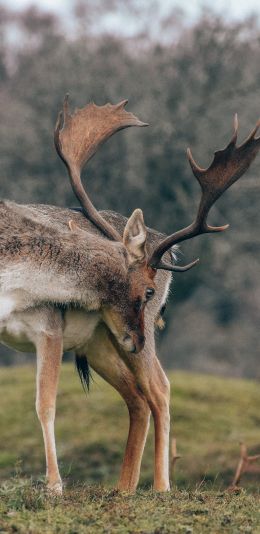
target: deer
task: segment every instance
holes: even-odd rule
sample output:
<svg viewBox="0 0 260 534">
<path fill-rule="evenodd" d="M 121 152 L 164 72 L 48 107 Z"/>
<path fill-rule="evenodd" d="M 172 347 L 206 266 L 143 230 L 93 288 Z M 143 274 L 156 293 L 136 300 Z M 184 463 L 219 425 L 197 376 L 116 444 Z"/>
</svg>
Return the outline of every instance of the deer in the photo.
<svg viewBox="0 0 260 534">
<path fill-rule="evenodd" d="M 67 169 L 72 187 L 81 207 L 74 209 L 39 204 L 23 205 L 8 201 L 1 202 L 0 265 L 0 341 L 16 350 L 35 352 L 37 363 L 36 392 L 36 411 L 42 428 L 45 451 L 47 489 L 57 496 L 63 492 L 57 459 L 54 428 L 58 382 L 63 352 L 74 351 L 76 364 L 83 386 L 89 388 L 90 367 L 116 389 L 126 403 L 129 414 L 129 431 L 118 486 L 121 491 L 134 492 L 138 484 L 142 457 L 151 415 L 154 421 L 155 456 L 154 463 L 154 490 L 167 491 L 170 487 L 169 479 L 170 385 L 157 357 L 154 333 L 158 319 L 166 302 L 173 272 L 185 272 L 198 264 L 198 258 L 187 265 L 176 265 L 174 250 L 179 243 L 205 233 L 215 233 L 225 231 L 229 225 L 214 227 L 207 223 L 208 213 L 218 198 L 245 173 L 260 149 L 260 137 L 255 137 L 260 121 L 242 144 L 236 147 L 238 122 L 235 116 L 233 137 L 225 149 L 216 152 L 211 164 L 207 169 L 199 168 L 188 148 L 188 159 L 193 173 L 201 186 L 201 197 L 196 217 L 190 225 L 167 236 L 146 227 L 142 211 L 137 208 L 128 219 L 119 213 L 96 210 L 82 183 L 81 174 L 85 165 L 103 143 L 119 130 L 132 126 L 147 126 L 134 115 L 125 110 L 126 100 L 114 105 L 97 106 L 91 103 L 71 114 L 66 96 L 54 130 L 54 141 L 57 152 Z"/>
</svg>

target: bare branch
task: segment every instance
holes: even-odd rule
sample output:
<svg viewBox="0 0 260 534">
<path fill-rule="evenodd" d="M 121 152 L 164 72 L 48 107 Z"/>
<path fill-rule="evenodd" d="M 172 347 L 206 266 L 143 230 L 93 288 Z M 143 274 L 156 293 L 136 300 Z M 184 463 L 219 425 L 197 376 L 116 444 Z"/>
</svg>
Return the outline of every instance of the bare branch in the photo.
<svg viewBox="0 0 260 534">
<path fill-rule="evenodd" d="M 171 478 L 172 482 L 174 480 L 175 468 L 176 461 L 182 457 L 178 454 L 177 453 L 177 442 L 176 438 L 173 438 L 171 444 L 171 459 L 170 466 Z"/>
<path fill-rule="evenodd" d="M 239 459 L 235 474 L 232 482 L 228 489 L 230 492 L 235 491 L 239 489 L 239 484 L 242 476 L 245 471 L 247 471 L 249 464 L 254 462 L 260 459 L 260 454 L 249 456 L 248 455 L 247 449 L 246 445 L 242 442 L 240 444 L 240 459 Z"/>
</svg>

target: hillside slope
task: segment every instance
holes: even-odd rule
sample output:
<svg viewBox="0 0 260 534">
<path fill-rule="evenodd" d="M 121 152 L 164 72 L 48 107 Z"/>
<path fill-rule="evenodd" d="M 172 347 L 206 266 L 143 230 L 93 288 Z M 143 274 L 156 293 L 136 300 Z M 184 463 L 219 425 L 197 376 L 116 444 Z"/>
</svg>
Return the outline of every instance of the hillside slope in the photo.
<svg viewBox="0 0 260 534">
<path fill-rule="evenodd" d="M 259 388 L 257 383 L 246 381 L 238 381 L 178 372 L 171 375 L 172 385 L 172 410 L 174 432 L 177 437 L 179 451 L 182 456 L 177 465 L 175 481 L 179 487 L 166 494 L 156 494 L 151 490 L 153 458 L 152 436 L 150 432 L 142 466 L 141 484 L 143 488 L 134 496 L 119 493 L 111 488 L 117 479 L 127 432 L 127 412 L 121 399 L 111 388 L 95 375 L 90 394 L 87 399 L 83 394 L 79 381 L 71 364 L 63 365 L 59 392 L 56 428 L 59 460 L 62 474 L 66 482 L 64 497 L 53 499 L 46 495 L 42 482 L 44 470 L 44 457 L 41 433 L 34 409 L 34 369 L 28 367 L 0 368 L 1 401 L 0 406 L 0 531 L 6 534 L 17 532 L 23 534 L 74 534 L 97 533 L 166 534 L 170 533 L 217 534 L 257 533 L 260 522 L 259 511 L 259 495 L 257 489 L 257 465 L 254 471 L 243 478 L 243 486 L 248 488 L 239 494 L 231 494 L 224 491 L 231 479 L 239 454 L 238 442 L 243 438 L 252 452 L 259 450 L 260 439 L 259 416 Z"/>
<path fill-rule="evenodd" d="M 245 441 L 251 453 L 259 452 L 260 442 L 260 385 L 252 381 L 226 379 L 180 372 L 170 373 L 172 385 L 171 403 L 172 431 L 177 438 L 178 450 L 182 457 L 177 464 L 176 479 L 178 487 L 191 488 L 207 481 L 214 482 L 219 487 L 224 487 L 230 482 L 239 454 L 239 441 Z M 71 364 L 63 364 L 57 406 L 56 431 L 58 454 L 61 471 L 68 484 L 77 481 L 113 486 L 117 479 L 128 427 L 128 414 L 123 401 L 114 390 L 95 374 L 90 393 L 86 398 L 83 392 L 75 370 Z M 19 463 L 19 469 L 24 475 L 42 476 L 44 472 L 44 455 L 41 431 L 34 409 L 35 383 L 35 369 L 31 367 L 16 367 L 14 368 L 0 368 L 0 388 L 1 392 L 0 415 L 0 479 L 5 479 L 14 474 Z M 153 456 L 152 424 L 141 470 L 141 485 L 149 486 L 152 482 Z M 243 478 L 243 486 L 254 487 L 257 482 L 257 473 L 251 473 Z"/>
</svg>

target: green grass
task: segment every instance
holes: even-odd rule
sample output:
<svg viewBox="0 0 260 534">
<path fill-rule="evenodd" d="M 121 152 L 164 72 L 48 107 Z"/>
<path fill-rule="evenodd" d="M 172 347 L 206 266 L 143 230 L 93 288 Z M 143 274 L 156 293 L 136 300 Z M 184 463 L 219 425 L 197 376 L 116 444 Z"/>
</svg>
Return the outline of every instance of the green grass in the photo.
<svg viewBox="0 0 260 534">
<path fill-rule="evenodd" d="M 0 406 L 0 533 L 18 532 L 35 534 L 58 532 L 72 534 L 87 532 L 130 533 L 202 533 L 207 532 L 222 533 L 257 532 L 259 501 L 259 466 L 255 464 L 251 472 L 243 476 L 242 484 L 244 489 L 238 496 L 224 491 L 230 482 L 239 456 L 239 441 L 244 440 L 252 454 L 260 451 L 260 397 L 259 384 L 252 381 L 233 380 L 181 372 L 171 373 L 172 389 L 172 430 L 177 438 L 178 452 L 183 456 L 177 463 L 174 489 L 168 494 L 156 494 L 151 491 L 153 463 L 153 439 L 150 431 L 144 456 L 139 491 L 135 496 L 121 495 L 113 490 L 118 476 L 128 427 L 127 411 L 122 400 L 116 392 L 95 375 L 90 394 L 86 399 L 71 363 L 63 366 L 57 406 L 56 434 L 59 462 L 66 487 L 63 499 L 51 499 L 46 495 L 42 481 L 45 467 L 41 432 L 34 408 L 35 384 L 33 367 L 0 368 L 1 401 Z"/>
<path fill-rule="evenodd" d="M 53 534 L 117 533 L 162 534 L 174 533 L 191 534 L 199 534 L 210 533 L 219 534 L 230 533 L 235 534 L 258 533 L 257 528 L 260 523 L 259 502 L 256 498 L 243 492 L 238 495 L 234 495 L 212 492 L 195 491 L 191 492 L 173 490 L 167 494 L 156 494 L 151 491 L 139 490 L 136 495 L 122 495 L 115 491 L 102 488 L 98 486 L 93 487 L 78 486 L 66 491 L 63 498 L 52 499 L 48 498 L 42 489 L 32 486 L 28 483 L 11 482 L 2 489 L 4 496 L 0 503 L 0 533 L 7 533 L 40 534 L 44 533 Z"/>
</svg>

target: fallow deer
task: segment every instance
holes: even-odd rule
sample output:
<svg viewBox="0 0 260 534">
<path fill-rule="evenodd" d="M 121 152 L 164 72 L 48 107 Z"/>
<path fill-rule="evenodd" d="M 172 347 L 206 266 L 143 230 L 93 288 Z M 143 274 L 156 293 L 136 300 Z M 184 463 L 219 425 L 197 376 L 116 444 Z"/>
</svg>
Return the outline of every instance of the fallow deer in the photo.
<svg viewBox="0 0 260 534">
<path fill-rule="evenodd" d="M 8 202 L 1 203 L 0 268 L 1 307 L 0 328 L 0 341 L 20 350 L 37 351 L 37 389 L 36 410 L 42 426 L 46 456 L 48 488 L 57 493 L 61 493 L 62 485 L 57 463 L 54 433 L 56 395 L 61 359 L 64 350 L 74 350 L 81 381 L 88 383 L 88 364 L 118 390 L 128 406 L 130 422 L 128 439 L 118 487 L 122 490 L 134 491 L 138 482 L 141 460 L 149 424 L 150 411 L 153 415 L 155 431 L 155 455 L 154 488 L 161 491 L 169 489 L 168 459 L 169 421 L 169 384 L 157 358 L 154 337 L 154 326 L 159 313 L 166 300 L 171 278 L 171 271 L 184 271 L 196 265 L 197 260 L 184 267 L 173 265 L 171 248 L 178 243 L 204 233 L 224 231 L 228 226 L 210 227 L 206 221 L 209 210 L 219 196 L 245 172 L 260 148 L 260 139 L 255 137 L 259 122 L 242 146 L 236 147 L 238 124 L 235 118 L 235 131 L 231 141 L 225 149 L 216 153 L 212 163 L 208 169 L 197 167 L 189 151 L 188 156 L 194 174 L 200 183 L 202 195 L 196 219 L 190 226 L 166 237 L 153 230 L 146 230 L 141 210 L 136 210 L 127 222 L 122 215 L 110 212 L 97 212 L 82 185 L 80 176 L 83 165 L 92 157 L 99 146 L 116 131 L 134 125 L 143 126 L 137 118 L 124 110 L 125 101 L 115 106 L 101 106 L 89 105 L 71 115 L 66 101 L 55 129 L 55 144 L 58 153 L 68 168 L 73 189 L 82 206 L 82 213 L 45 205 L 20 205 Z"/>
</svg>

